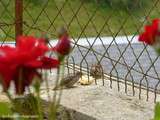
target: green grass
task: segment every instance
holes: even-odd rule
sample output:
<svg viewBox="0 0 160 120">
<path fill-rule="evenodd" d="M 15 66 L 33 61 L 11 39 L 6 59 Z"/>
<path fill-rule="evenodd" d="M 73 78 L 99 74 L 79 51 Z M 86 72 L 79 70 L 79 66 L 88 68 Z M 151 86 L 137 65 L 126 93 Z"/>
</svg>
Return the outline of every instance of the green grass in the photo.
<svg viewBox="0 0 160 120">
<path fill-rule="evenodd" d="M 35 1 L 31 0 L 24 0 L 24 21 L 28 24 L 24 26 L 24 34 L 40 35 L 42 32 L 46 32 L 52 38 L 56 38 L 56 29 L 63 25 L 69 27 L 69 32 L 72 37 L 94 37 L 98 35 L 102 36 L 119 35 L 132 34 L 136 34 L 140 31 L 143 26 L 143 21 L 145 17 L 149 12 L 155 0 L 147 0 L 142 4 L 141 8 L 135 8 L 127 10 L 125 5 L 117 3 L 115 3 L 111 6 L 108 4 L 103 2 L 99 4 L 97 4 L 91 0 L 86 0 L 81 7 L 81 0 L 49 0 L 48 4 L 45 0 L 39 0 L 40 2 Z M 4 4 L 0 3 L 0 20 L 2 24 L 4 22 L 9 23 L 14 23 L 14 1 L 10 0 L 2 0 Z M 14 33 L 15 35 L 14 25 L 10 26 L 5 26 L 1 27 L 0 36 L 1 40 L 14 40 Z M 160 1 L 153 10 L 149 16 L 151 19 L 159 17 L 159 11 Z M 60 13 L 57 12 L 64 6 Z M 7 6 L 7 9 L 4 9 L 4 5 Z M 9 5 L 6 3 L 10 1 Z M 43 8 L 45 11 L 41 12 Z M 105 21 L 108 21 L 106 25 Z M 104 24 L 106 26 L 103 28 Z M 75 17 L 76 11 L 77 13 Z"/>
<path fill-rule="evenodd" d="M 4 119 L 6 119 L 6 120 L 13 117 L 14 116 L 15 117 L 15 113 L 13 114 L 13 112 L 11 111 L 11 106 L 12 106 L 11 103 L 8 102 L 0 102 L 0 120 L 1 120 L 1 117 L 2 119 L 4 118 Z M 17 119 L 20 119 L 20 120 L 29 120 L 29 118 L 27 118 L 27 117 L 29 117 L 29 116 L 21 116 L 17 114 L 18 116 L 17 117 L 19 117 Z M 10 117 L 8 118 L 8 117 Z M 25 118 L 26 117 L 26 118 Z"/>
<path fill-rule="evenodd" d="M 4 102 L 0 102 L 0 117 L 7 116 L 11 115 L 12 113 L 10 109 L 10 105 L 11 107 L 10 103 Z"/>
</svg>

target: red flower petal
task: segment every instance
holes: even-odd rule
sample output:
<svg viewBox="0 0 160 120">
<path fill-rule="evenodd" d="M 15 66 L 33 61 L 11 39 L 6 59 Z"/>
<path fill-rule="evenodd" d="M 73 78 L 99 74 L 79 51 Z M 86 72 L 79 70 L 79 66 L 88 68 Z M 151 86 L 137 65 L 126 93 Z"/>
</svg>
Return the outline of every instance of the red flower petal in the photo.
<svg viewBox="0 0 160 120">
<path fill-rule="evenodd" d="M 41 79 L 41 75 L 34 69 L 26 68 L 20 68 L 15 75 L 14 82 L 16 89 L 16 94 L 23 94 L 25 90 L 25 88 L 29 86 L 32 82 L 34 77 L 37 76 Z M 22 78 L 20 82 L 19 75 L 23 76 L 20 78 Z"/>
<path fill-rule="evenodd" d="M 56 59 L 51 58 L 47 57 L 43 57 L 41 60 L 43 64 L 42 65 L 41 67 L 44 69 L 46 69 L 57 68 L 59 66 L 60 62 Z"/>
<path fill-rule="evenodd" d="M 42 62 L 37 60 L 32 60 L 34 61 L 30 61 L 24 64 L 25 67 L 31 68 L 35 69 L 33 68 L 40 68 L 41 67 L 43 63 Z"/>
<path fill-rule="evenodd" d="M 66 55 L 69 54 L 71 47 L 71 43 L 67 35 L 65 35 L 61 37 L 57 44 L 52 50 L 56 51 L 57 52 L 62 55 Z"/>
<path fill-rule="evenodd" d="M 159 36 L 160 34 L 160 19 L 155 19 L 153 20 L 151 25 L 147 25 L 145 26 L 145 30 L 139 37 L 139 41 L 145 42 L 146 44 L 151 45 L 155 43 L 156 41 L 156 36 Z"/>
<path fill-rule="evenodd" d="M 0 83 L 2 83 L 4 91 L 7 91 L 9 87 L 11 80 L 13 80 L 13 76 L 15 71 L 15 69 L 12 69 L 11 66 L 10 66 L 6 64 L 0 64 Z"/>
<path fill-rule="evenodd" d="M 16 48 L 20 51 L 29 53 L 32 55 L 30 56 L 37 57 L 45 54 L 45 51 L 46 53 L 49 49 L 44 40 L 40 39 L 30 36 L 19 36 L 17 40 L 17 44 Z"/>
<path fill-rule="evenodd" d="M 31 36 L 27 37 L 28 36 L 21 36 L 16 40 L 18 40 L 16 48 L 10 47 L 8 46 L 0 47 L 0 74 L 2 78 L 2 84 L 5 91 L 8 90 L 11 80 L 13 80 L 15 84 L 17 94 L 21 94 L 24 92 L 25 88 L 26 87 L 27 87 L 31 84 L 33 79 L 35 75 L 40 77 L 40 75 L 37 71 L 38 68 L 42 68 L 47 69 L 54 68 L 59 66 L 59 61 L 55 59 L 46 57 L 44 57 L 45 54 L 49 49 L 45 42 L 41 39 L 38 39 Z M 21 81 L 19 82 L 20 79 L 19 75 L 21 75 Z"/>
</svg>

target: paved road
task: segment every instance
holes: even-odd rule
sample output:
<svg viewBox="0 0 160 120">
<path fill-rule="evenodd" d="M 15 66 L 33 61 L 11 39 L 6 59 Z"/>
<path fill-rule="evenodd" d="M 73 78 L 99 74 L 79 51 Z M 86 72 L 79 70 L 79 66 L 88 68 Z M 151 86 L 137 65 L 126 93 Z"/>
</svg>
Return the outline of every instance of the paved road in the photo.
<svg viewBox="0 0 160 120">
<path fill-rule="evenodd" d="M 143 85 L 147 85 L 148 82 L 148 86 L 153 88 L 157 85 L 158 81 L 156 72 L 159 73 L 160 73 L 160 60 L 158 59 L 155 63 L 155 71 L 153 65 L 150 70 L 151 63 L 155 60 L 157 56 L 153 49 L 151 47 L 147 47 L 148 53 L 147 52 L 145 51 L 140 55 L 144 47 L 142 44 L 138 43 L 132 43 L 131 46 L 128 47 L 127 46 L 127 44 L 118 44 L 121 53 L 119 51 L 116 45 L 112 45 L 107 51 L 108 51 L 108 54 L 104 55 L 107 56 L 103 58 L 101 63 L 105 72 L 106 73 L 110 74 L 110 71 L 112 75 L 117 76 L 121 78 L 125 78 L 127 74 L 128 70 L 127 67 L 118 63 L 114 69 L 112 70 L 113 66 L 115 65 L 117 60 L 118 60 L 122 52 L 125 51 L 123 55 L 119 61 L 119 62 L 123 64 L 127 64 L 129 66 L 133 66 L 133 69 L 135 70 L 131 70 L 129 75 L 127 77 L 128 80 L 132 80 L 132 76 L 135 83 L 140 83 L 141 80 Z M 85 67 L 88 65 L 85 63 L 88 63 L 89 67 L 93 64 L 97 62 L 96 58 L 93 52 L 91 51 L 87 54 L 86 59 L 82 61 L 83 56 L 85 56 L 87 52 L 87 49 L 80 47 L 79 48 L 75 48 L 71 55 L 72 56 L 74 57 L 75 63 L 79 65 L 82 64 L 83 67 Z M 99 53 L 102 54 L 105 52 L 109 45 L 105 45 L 104 47 L 101 45 L 95 45 L 97 46 L 93 46 L 93 49 Z M 143 74 L 141 73 L 145 73 L 149 76 L 143 78 Z M 102 55 L 98 55 L 96 52 L 96 55 L 100 60 L 101 56 Z M 138 60 L 137 62 L 136 60 L 138 56 L 140 56 Z M 111 58 L 113 60 L 111 60 L 107 58 Z M 72 61 L 70 58 L 70 62 L 72 63 Z M 149 70 L 147 73 L 145 72 L 149 69 Z M 148 55 L 149 53 L 150 57 L 148 57 Z M 125 50 L 126 46 L 127 48 L 126 50 Z"/>
</svg>

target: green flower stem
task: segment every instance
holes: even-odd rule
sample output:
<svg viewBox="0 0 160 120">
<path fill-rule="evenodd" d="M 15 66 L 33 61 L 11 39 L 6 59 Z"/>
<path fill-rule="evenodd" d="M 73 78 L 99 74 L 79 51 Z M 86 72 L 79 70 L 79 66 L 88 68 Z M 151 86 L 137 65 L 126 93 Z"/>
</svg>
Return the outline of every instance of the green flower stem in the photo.
<svg viewBox="0 0 160 120">
<path fill-rule="evenodd" d="M 61 62 L 61 70 L 60 68 L 61 72 L 61 80 L 64 76 L 64 69 L 65 71 L 64 61 L 65 61 L 64 58 Z M 61 104 L 60 103 L 61 98 L 63 90 L 62 87 L 60 88 L 59 97 L 57 101 L 57 105 Z"/>
<path fill-rule="evenodd" d="M 42 110 L 43 112 L 42 107 L 40 96 L 40 93 L 38 91 L 37 95 L 36 99 L 37 97 L 38 107 L 39 119 L 39 120 L 43 120 L 43 115 Z"/>
<path fill-rule="evenodd" d="M 49 86 L 47 77 L 48 75 L 46 70 L 45 73 L 44 79 L 47 89 L 47 94 L 50 102 L 51 100 L 51 98 L 49 94 L 50 90 L 49 91 Z"/>
<path fill-rule="evenodd" d="M 55 89 L 53 97 L 53 102 L 51 106 L 50 112 L 50 116 L 49 119 L 52 120 L 50 119 L 55 120 L 56 118 L 56 112 L 59 106 L 60 101 L 62 93 L 62 88 L 60 88 L 59 95 L 58 94 L 58 98 L 56 101 L 57 96 L 57 92 Z M 57 72 L 56 85 L 54 86 L 58 86 L 58 84 L 61 78 L 63 78 L 64 74 L 64 58 L 62 59 L 60 59 L 60 67 L 58 67 Z"/>
<path fill-rule="evenodd" d="M 56 105 L 56 101 L 57 91 L 56 90 L 54 91 L 53 100 L 50 107 L 49 116 L 49 120 L 55 120 L 56 118 L 56 109 L 57 111 Z M 59 82 L 60 68 L 59 66 L 57 69 L 57 73 L 55 86 L 57 86 Z"/>
<path fill-rule="evenodd" d="M 38 79 L 40 79 L 37 75 L 37 79 L 34 81 L 36 81 L 34 86 L 36 94 L 37 105 L 38 109 L 39 120 L 43 120 L 43 111 L 40 97 L 40 80 Z"/>
<path fill-rule="evenodd" d="M 51 100 L 51 96 L 49 95 L 50 91 L 48 82 L 47 75 L 48 77 L 46 70 L 45 73 L 44 79 L 47 89 L 47 95 L 50 102 Z M 50 107 L 48 107 L 48 112 L 50 109 Z"/>
</svg>

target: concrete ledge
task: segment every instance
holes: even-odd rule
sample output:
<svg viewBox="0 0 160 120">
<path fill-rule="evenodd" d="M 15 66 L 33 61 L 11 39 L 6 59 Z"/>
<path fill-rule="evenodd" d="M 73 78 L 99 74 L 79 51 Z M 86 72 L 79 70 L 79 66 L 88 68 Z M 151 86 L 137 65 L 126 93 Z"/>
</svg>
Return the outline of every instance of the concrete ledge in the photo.
<svg viewBox="0 0 160 120">
<path fill-rule="evenodd" d="M 125 86 L 123 83 L 119 83 L 120 91 L 118 91 L 117 86 L 117 82 L 113 80 L 112 84 L 113 88 L 112 89 L 108 86 L 110 86 L 110 81 L 107 79 L 105 79 L 105 86 L 102 85 L 102 80 L 98 80 L 98 85 L 93 84 L 88 86 L 82 86 L 78 84 L 73 88 L 69 89 L 64 89 L 63 92 L 61 99 L 61 104 L 66 107 L 87 115 L 91 116 L 97 120 L 149 120 L 153 118 L 154 112 L 154 93 L 150 92 L 148 93 L 149 95 L 149 101 L 146 101 L 147 97 L 147 93 L 146 90 L 141 89 L 141 91 L 137 88 L 135 88 L 135 96 L 133 96 L 132 87 L 133 86 L 127 86 L 127 95 L 125 92 Z M 51 89 L 54 87 L 54 79 L 52 79 L 56 76 L 53 74 L 49 76 L 48 76 L 50 80 L 49 81 L 49 94 L 51 97 L 54 93 L 55 92 Z M 43 99 L 49 100 L 45 87 L 42 87 L 42 89 L 41 94 Z M 141 98 L 139 101 L 139 92 L 142 92 L 141 93 Z M 160 100 L 160 98 L 158 94 L 157 96 L 157 100 Z"/>
</svg>

